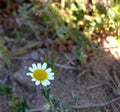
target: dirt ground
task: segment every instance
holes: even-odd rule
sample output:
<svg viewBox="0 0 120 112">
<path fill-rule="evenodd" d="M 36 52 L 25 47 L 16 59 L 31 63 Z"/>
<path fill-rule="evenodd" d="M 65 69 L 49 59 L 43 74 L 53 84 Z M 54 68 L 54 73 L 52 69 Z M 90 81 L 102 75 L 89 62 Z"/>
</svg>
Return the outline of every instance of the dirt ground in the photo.
<svg viewBox="0 0 120 112">
<path fill-rule="evenodd" d="M 48 54 L 49 63 L 51 63 L 51 57 L 54 56 L 55 62 L 55 66 L 56 70 L 60 68 L 58 75 L 52 83 L 51 88 L 54 95 L 58 97 L 62 105 L 67 106 L 65 105 L 71 104 L 72 99 L 77 96 L 81 97 L 75 106 L 76 112 L 119 112 L 120 110 L 120 49 L 117 45 L 117 42 L 113 36 L 106 36 L 102 41 L 101 46 L 97 49 L 91 51 L 86 54 L 86 58 L 83 62 L 79 61 L 76 55 L 75 51 L 76 45 L 72 43 L 66 45 L 56 44 L 60 40 L 53 40 L 48 38 L 48 34 L 42 32 L 41 35 L 47 37 L 41 41 L 39 46 L 28 50 L 23 52 L 23 54 L 19 57 L 10 57 L 12 62 L 10 67 L 8 70 L 2 60 L 0 60 L 0 83 L 5 85 L 9 85 L 12 89 L 14 95 L 20 96 L 22 99 L 26 99 L 30 106 L 31 112 L 41 112 L 36 110 L 40 110 L 46 103 L 40 92 L 33 82 L 31 82 L 31 78 L 25 75 L 28 71 L 28 67 L 33 63 L 35 63 L 39 60 L 44 61 L 44 57 Z M 20 26 L 25 25 L 23 20 L 21 16 L 16 16 L 16 18 L 10 16 L 10 18 L 6 17 L 0 18 L 0 33 L 4 31 L 8 37 L 11 37 L 11 32 L 14 28 L 18 27 L 17 20 L 19 20 Z M 0 96 L 0 112 L 15 112 L 9 107 L 9 103 L 6 98 Z M 22 48 L 20 44 L 16 46 L 14 42 L 6 43 L 10 50 L 17 51 L 17 48 Z M 27 33 L 29 38 L 27 44 L 30 44 L 30 39 L 36 40 L 32 38 L 36 36 L 31 33 Z M 12 35 L 14 40 L 16 38 Z"/>
<path fill-rule="evenodd" d="M 81 110 L 82 109 L 87 109 L 95 105 L 98 105 L 98 109 L 97 112 L 115 112 L 110 105 L 100 107 L 99 105 L 114 99 L 120 97 L 120 93 L 118 89 L 118 88 L 115 87 L 115 83 L 119 88 L 120 86 L 120 71 L 119 56 L 118 52 L 120 49 L 116 48 L 114 49 L 110 48 L 108 49 L 104 49 L 101 47 L 96 50 L 88 55 L 88 56 L 84 62 L 79 62 L 76 57 L 74 53 L 74 48 L 71 53 L 70 51 L 69 53 L 64 53 L 56 51 L 51 48 L 40 48 L 36 50 L 31 51 L 31 53 L 25 55 L 18 59 L 13 58 L 12 61 L 12 65 L 10 69 L 3 69 L 3 72 L 1 76 L 4 79 L 1 79 L 3 84 L 10 84 L 14 93 L 15 94 L 22 97 L 23 99 L 25 98 L 28 102 L 32 110 L 33 109 L 40 109 L 45 103 L 45 101 L 40 93 L 37 92 L 37 88 L 36 87 L 29 77 L 25 75 L 28 70 L 28 68 L 33 62 L 37 63 L 31 59 L 39 59 L 43 61 L 46 54 L 47 52 L 50 60 L 51 60 L 51 57 L 54 53 L 55 60 L 55 64 L 56 68 L 61 65 L 61 69 L 56 78 L 53 82 L 51 87 L 53 92 L 60 100 L 63 105 L 65 105 L 70 104 L 73 97 L 77 96 L 81 97 L 80 98 L 75 107 Z M 2 103 L 6 108 L 1 107 L 3 108 L 1 112 L 10 112 L 7 110 L 8 111 L 5 110 L 10 108 L 6 106 L 6 104 Z M 106 48 L 111 47 L 110 42 L 105 42 L 107 43 L 102 45 L 106 47 Z M 120 109 L 118 101 L 117 103 L 113 103 Z M 1 96 L 0 98 L 1 102 L 3 102 Z M 114 38 L 112 37 L 108 37 L 112 39 Z M 110 53 L 112 52 L 116 53 L 114 54 Z M 107 44 L 108 45 L 109 43 L 109 46 L 105 46 Z M 116 55 L 117 54 L 117 57 L 115 57 Z"/>
</svg>

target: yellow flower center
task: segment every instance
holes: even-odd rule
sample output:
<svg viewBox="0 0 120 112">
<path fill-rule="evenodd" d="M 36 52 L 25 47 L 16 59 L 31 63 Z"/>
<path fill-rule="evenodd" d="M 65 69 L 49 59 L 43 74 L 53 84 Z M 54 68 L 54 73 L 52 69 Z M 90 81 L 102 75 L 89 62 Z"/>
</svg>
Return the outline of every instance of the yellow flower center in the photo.
<svg viewBox="0 0 120 112">
<path fill-rule="evenodd" d="M 39 81 L 43 81 L 47 79 L 48 77 L 47 73 L 44 71 L 46 70 L 38 69 L 33 72 L 33 76 L 35 79 Z"/>
</svg>

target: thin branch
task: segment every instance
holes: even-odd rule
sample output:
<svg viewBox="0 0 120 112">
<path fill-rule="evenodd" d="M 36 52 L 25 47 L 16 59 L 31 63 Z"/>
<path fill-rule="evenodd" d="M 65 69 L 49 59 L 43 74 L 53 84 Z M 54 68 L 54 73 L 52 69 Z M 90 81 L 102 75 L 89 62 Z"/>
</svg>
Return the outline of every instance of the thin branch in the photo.
<svg viewBox="0 0 120 112">
<path fill-rule="evenodd" d="M 80 106 L 75 106 L 72 108 L 77 109 L 81 109 L 90 108 L 103 107 L 107 106 L 113 103 L 118 102 L 120 101 L 120 97 L 118 98 L 116 98 L 107 102 L 99 104 L 86 105 Z"/>
<path fill-rule="evenodd" d="M 32 109 L 28 112 L 42 112 L 42 109 L 38 109 L 40 108 L 36 109 Z"/>
<path fill-rule="evenodd" d="M 101 87 L 103 84 L 98 84 L 91 86 L 85 89 L 89 90 L 95 88 Z"/>
<path fill-rule="evenodd" d="M 29 61 L 40 62 L 40 60 L 29 57 L 12 57 L 12 60 L 18 60 Z M 54 66 L 59 68 L 60 67 L 62 69 L 66 69 L 69 70 L 67 69 L 71 70 L 69 69 L 74 70 L 79 70 L 79 68 L 72 66 L 68 66 L 55 63 Z M 50 65 L 51 65 L 51 63 L 47 63 Z"/>
</svg>

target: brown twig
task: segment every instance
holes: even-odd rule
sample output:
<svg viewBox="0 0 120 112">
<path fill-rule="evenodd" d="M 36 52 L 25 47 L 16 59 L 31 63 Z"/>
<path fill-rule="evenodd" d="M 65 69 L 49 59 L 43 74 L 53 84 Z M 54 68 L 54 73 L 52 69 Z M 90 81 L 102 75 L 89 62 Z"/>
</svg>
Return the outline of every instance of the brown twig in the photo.
<svg viewBox="0 0 120 112">
<path fill-rule="evenodd" d="M 120 97 L 118 98 L 116 98 L 112 100 L 108 101 L 104 103 L 98 104 L 87 105 L 79 106 L 74 106 L 73 108 L 78 110 L 79 109 L 91 108 L 104 107 L 116 102 L 119 102 L 120 101 Z"/>
<path fill-rule="evenodd" d="M 31 58 L 32 57 L 12 57 L 12 60 L 20 60 L 29 61 L 40 62 L 40 60 Z M 67 69 L 71 70 L 69 69 L 74 70 L 79 70 L 79 68 L 72 66 L 68 66 L 55 63 L 54 66 L 59 68 L 60 67 L 62 69 L 66 69 L 69 70 Z M 51 63 L 47 63 L 50 65 L 51 65 Z"/>
<path fill-rule="evenodd" d="M 42 109 L 32 109 L 28 112 L 42 112 Z"/>
<path fill-rule="evenodd" d="M 91 86 L 85 89 L 89 90 L 95 88 L 101 87 L 103 84 L 98 84 Z"/>
</svg>

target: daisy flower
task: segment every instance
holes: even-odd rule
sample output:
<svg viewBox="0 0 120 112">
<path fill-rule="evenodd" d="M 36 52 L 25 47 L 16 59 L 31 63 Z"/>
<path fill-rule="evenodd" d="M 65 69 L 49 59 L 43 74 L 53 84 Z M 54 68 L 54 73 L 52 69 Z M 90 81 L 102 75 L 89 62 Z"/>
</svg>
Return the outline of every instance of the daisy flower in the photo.
<svg viewBox="0 0 120 112">
<path fill-rule="evenodd" d="M 44 62 L 43 64 L 39 63 L 35 64 L 34 62 L 32 65 L 33 66 L 28 68 L 30 72 L 26 73 L 27 76 L 31 76 L 32 77 L 32 81 L 34 81 L 36 85 L 38 85 L 43 84 L 41 85 L 46 86 L 50 85 L 50 80 L 54 80 L 54 73 L 53 73 L 51 68 L 47 68 L 47 63 Z"/>
</svg>

